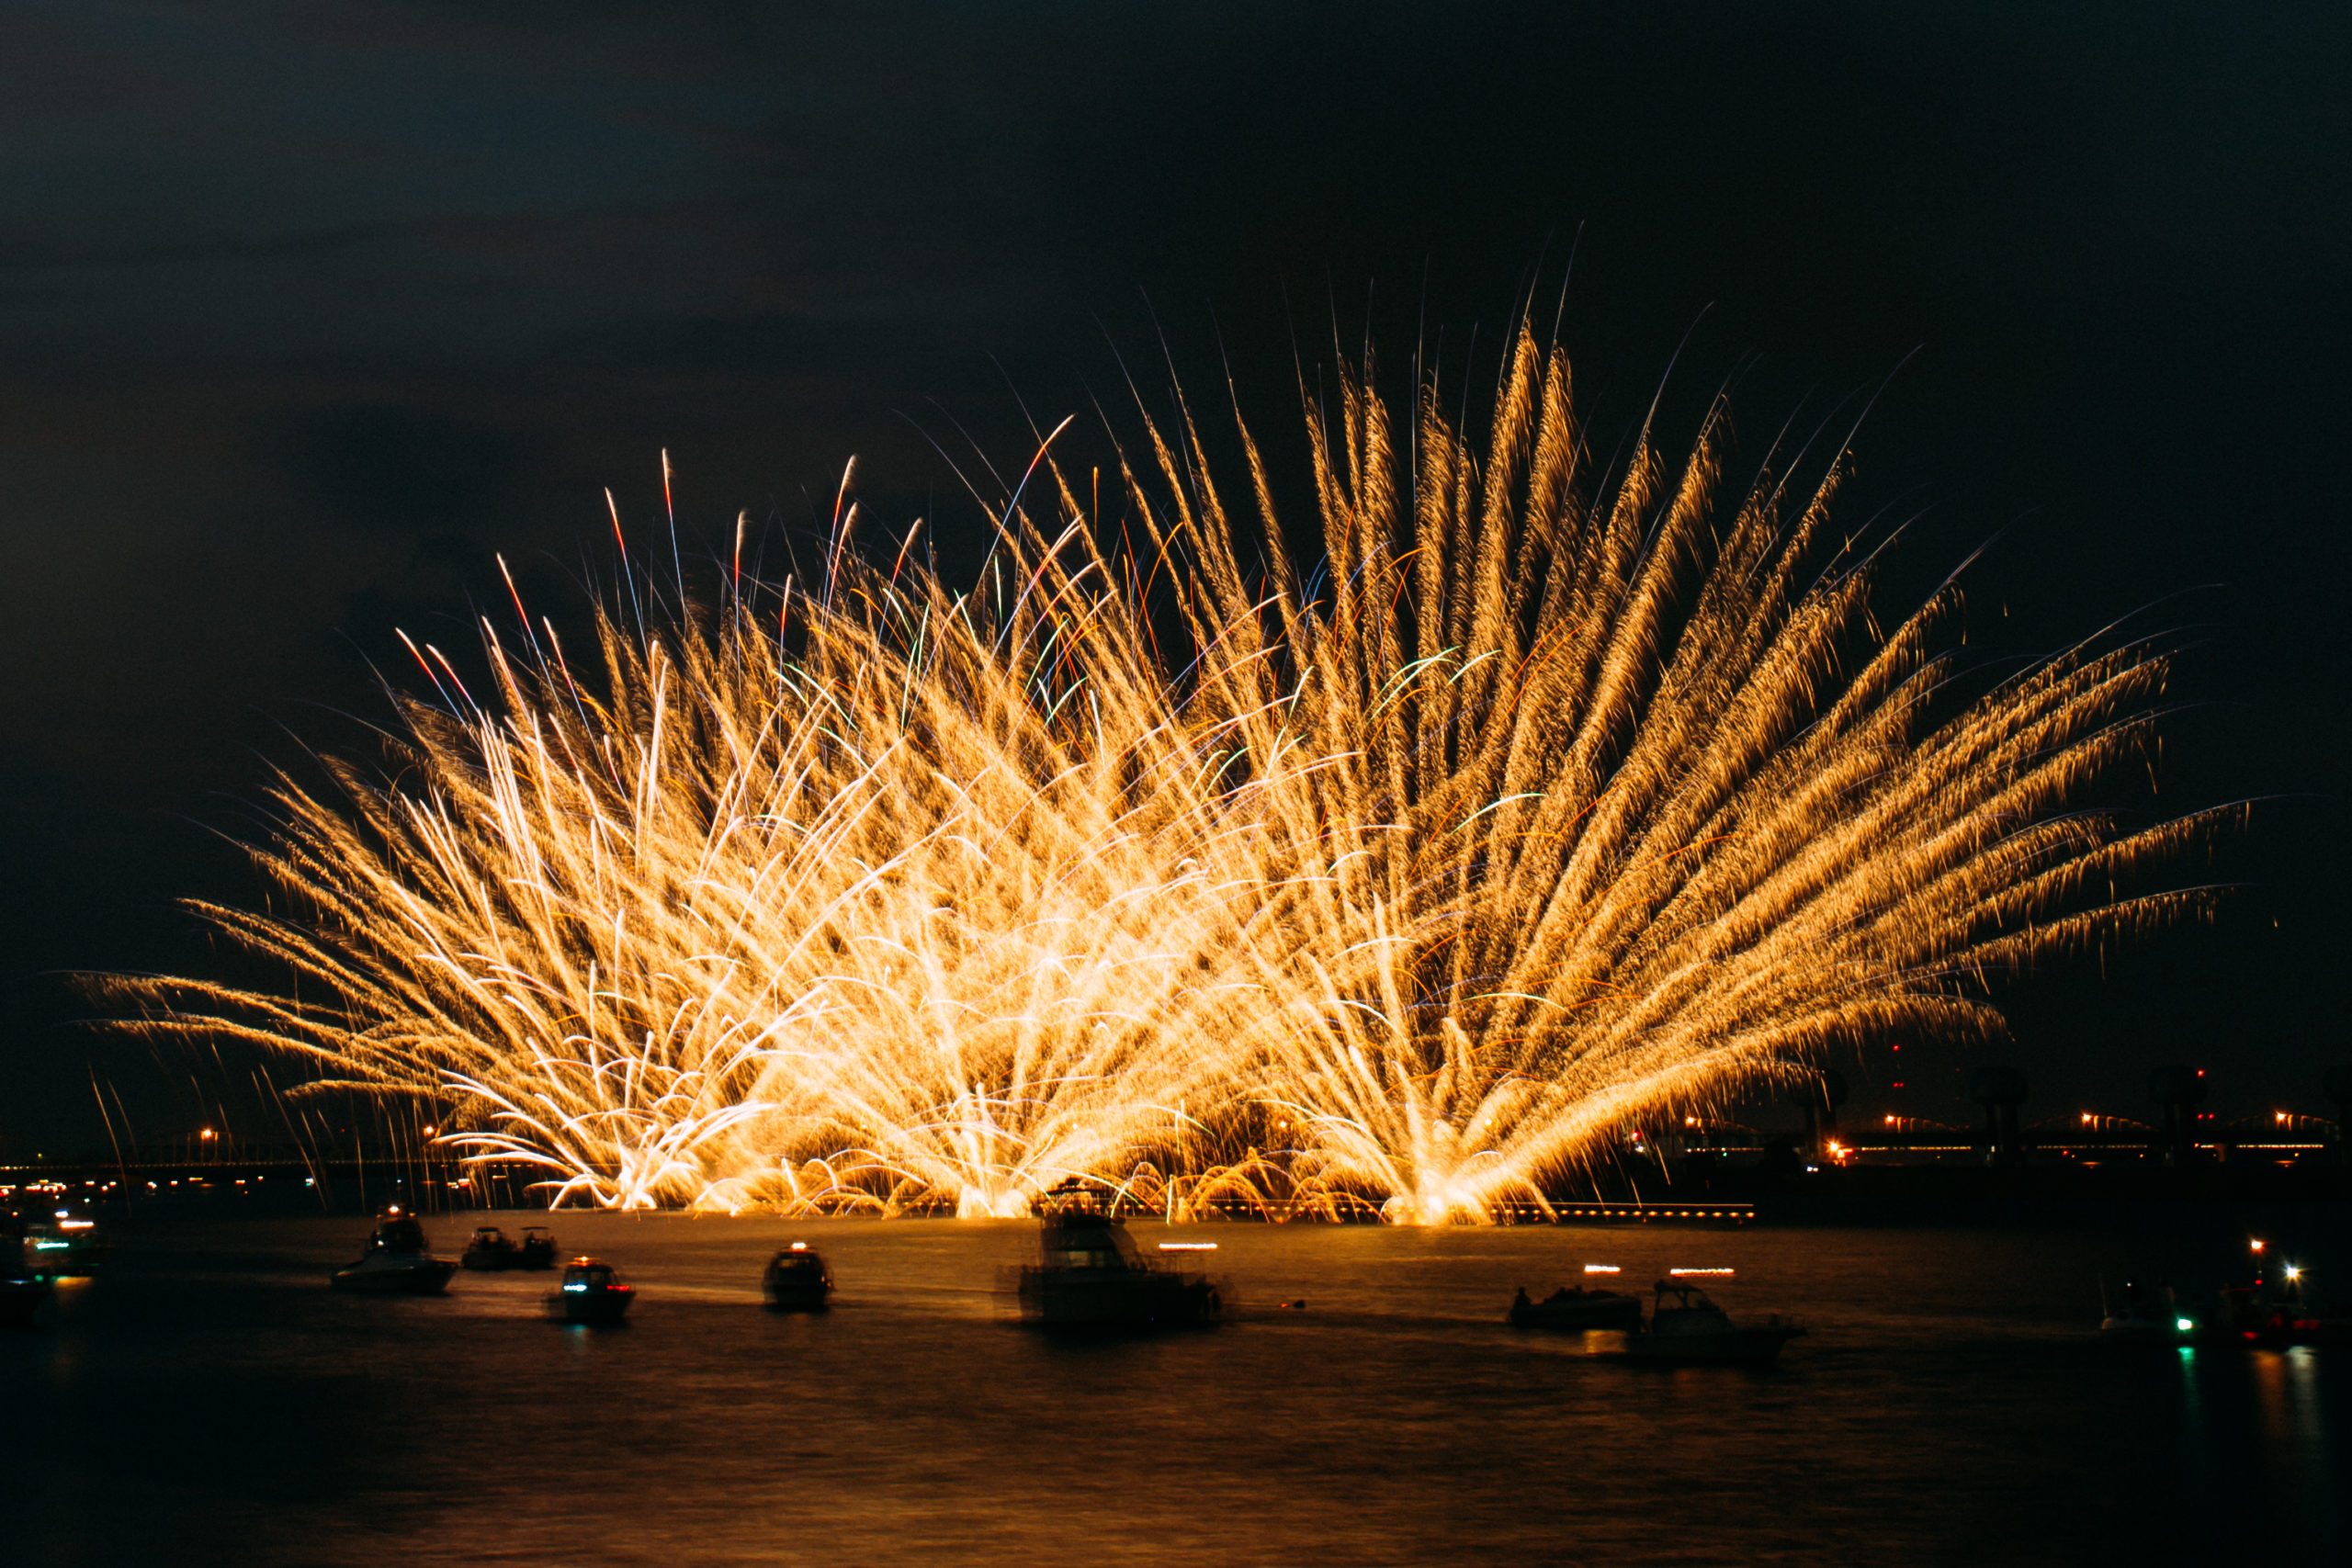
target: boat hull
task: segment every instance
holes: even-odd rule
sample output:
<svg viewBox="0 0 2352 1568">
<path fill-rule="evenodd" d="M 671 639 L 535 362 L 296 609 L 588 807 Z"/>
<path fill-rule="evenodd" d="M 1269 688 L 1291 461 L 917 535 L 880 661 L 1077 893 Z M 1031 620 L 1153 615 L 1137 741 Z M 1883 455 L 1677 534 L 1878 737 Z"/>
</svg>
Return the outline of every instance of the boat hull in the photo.
<svg viewBox="0 0 2352 1568">
<path fill-rule="evenodd" d="M 2173 1321 L 2159 1322 L 2149 1318 L 2111 1315 L 2102 1321 L 2099 1331 L 2102 1341 L 2114 1344 L 2166 1346 L 2179 1343 L 2185 1336 Z"/>
<path fill-rule="evenodd" d="M 830 1310 L 830 1287 L 820 1285 L 812 1287 L 797 1285 L 770 1287 L 764 1293 L 765 1304 L 769 1310 L 781 1313 L 822 1313 Z"/>
<path fill-rule="evenodd" d="M 1638 1334 L 1628 1337 L 1625 1354 L 1633 1360 L 1666 1364 L 1763 1364 L 1776 1360 L 1787 1341 L 1802 1335 L 1804 1330 L 1784 1326 L 1762 1326 L 1686 1334 Z"/>
<path fill-rule="evenodd" d="M 623 1291 L 569 1292 L 559 1291 L 549 1292 L 545 1301 L 546 1314 L 551 1321 L 570 1325 L 592 1326 L 615 1326 L 623 1323 L 633 1300 L 633 1292 Z"/>
<path fill-rule="evenodd" d="M 1150 1269 L 1059 1269 L 1031 1268 L 1023 1269 L 1017 1290 L 1024 1320 L 1047 1328 L 1087 1330 L 1125 1330 L 1192 1326 L 1216 1322 L 1221 1314 L 1221 1301 L 1216 1289 L 1206 1279 Z"/>
<path fill-rule="evenodd" d="M 1629 1332 L 1638 1330 L 1643 1314 L 1639 1298 L 1611 1292 L 1593 1292 L 1577 1299 L 1532 1303 L 1513 1306 L 1506 1320 L 1515 1327 L 1572 1333 L 1611 1330 Z"/>
<path fill-rule="evenodd" d="M 458 1265 L 446 1258 L 424 1257 L 397 1262 L 364 1261 L 336 1271 L 330 1280 L 331 1289 L 352 1293 L 387 1295 L 431 1295 L 443 1293 Z"/>
</svg>

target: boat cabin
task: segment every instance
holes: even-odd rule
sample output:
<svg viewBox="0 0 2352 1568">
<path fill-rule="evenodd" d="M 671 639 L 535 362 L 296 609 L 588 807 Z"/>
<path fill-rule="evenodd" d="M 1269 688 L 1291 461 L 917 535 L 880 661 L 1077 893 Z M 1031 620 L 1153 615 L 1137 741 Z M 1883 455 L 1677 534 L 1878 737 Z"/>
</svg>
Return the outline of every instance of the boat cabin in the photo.
<svg viewBox="0 0 2352 1568">
<path fill-rule="evenodd" d="M 1124 1224 L 1111 1216 L 1094 1211 L 1074 1210 L 1049 1214 L 1040 1234 L 1046 1269 L 1132 1272 L 1145 1267 Z"/>
<path fill-rule="evenodd" d="M 1656 1282 L 1651 1324 L 1653 1334 L 1694 1333 L 1722 1333 L 1731 1329 L 1730 1319 L 1700 1287 L 1680 1281 L 1660 1280 Z"/>
<path fill-rule="evenodd" d="M 412 1215 L 390 1213 L 381 1220 L 371 1236 L 371 1247 L 378 1250 L 424 1252 L 428 1245 L 420 1223 Z"/>
<path fill-rule="evenodd" d="M 567 1264 L 564 1269 L 561 1287 L 565 1292 L 601 1292 L 623 1287 L 616 1270 L 608 1265 L 599 1260 L 582 1258 Z"/>
</svg>

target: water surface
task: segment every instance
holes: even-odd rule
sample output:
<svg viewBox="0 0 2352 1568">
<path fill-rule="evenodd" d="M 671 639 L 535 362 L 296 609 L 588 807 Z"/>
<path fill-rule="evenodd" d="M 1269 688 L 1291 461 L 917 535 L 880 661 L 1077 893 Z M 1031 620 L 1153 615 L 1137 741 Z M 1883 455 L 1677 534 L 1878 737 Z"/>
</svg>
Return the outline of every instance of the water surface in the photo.
<svg viewBox="0 0 2352 1568">
<path fill-rule="evenodd" d="M 2352 1352 L 2120 1351 L 2093 1341 L 2101 1272 L 2199 1276 L 2233 1264 L 2244 1230 L 2214 1215 L 2071 1232 L 1510 1229 L 1423 1233 L 1366 1227 L 1137 1224 L 1138 1241 L 1216 1241 L 1206 1264 L 1250 1307 L 1304 1298 L 1305 1313 L 1256 1312 L 1216 1330 L 1102 1343 L 1061 1343 L 1009 1324 L 1000 1278 L 1031 1243 L 1030 1226 L 934 1222 L 711 1220 L 554 1215 L 562 1245 L 615 1261 L 640 1289 L 630 1324 L 617 1332 L 559 1327 L 536 1315 L 548 1275 L 460 1275 L 445 1299 L 360 1300 L 323 1288 L 367 1229 L 350 1218 L 155 1224 L 124 1232 L 99 1278 L 70 1288 L 51 1329 L 0 1337 L 1 1434 L 15 1561 L 55 1563 L 1319 1562 L 2060 1564 L 2287 1554 L 2335 1562 L 2352 1536 Z M 1635 1367 L 1498 1323 L 1512 1291 L 1580 1280 L 1585 1262 L 1616 1263 L 1635 1282 L 1677 1266 L 1736 1268 L 1718 1297 L 1735 1312 L 1795 1312 L 1812 1327 L 1775 1370 Z M 757 1304 L 765 1254 L 803 1237 L 827 1253 L 841 1290 L 823 1317 L 774 1316 Z M 2324 1259 L 2339 1238 L 2321 1232 L 2276 1242 Z M 427 1226 L 454 1253 L 470 1220 Z"/>
</svg>

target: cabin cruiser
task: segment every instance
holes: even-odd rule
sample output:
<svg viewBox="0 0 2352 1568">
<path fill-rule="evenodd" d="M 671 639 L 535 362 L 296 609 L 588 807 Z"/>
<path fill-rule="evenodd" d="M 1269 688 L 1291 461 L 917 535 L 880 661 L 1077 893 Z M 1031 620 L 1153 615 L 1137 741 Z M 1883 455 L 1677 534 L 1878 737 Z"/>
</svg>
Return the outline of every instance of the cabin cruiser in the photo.
<svg viewBox="0 0 2352 1568">
<path fill-rule="evenodd" d="M 443 1292 L 458 1265 L 455 1260 L 431 1256 L 424 1231 L 415 1218 L 394 1208 L 387 1212 L 372 1235 L 365 1256 L 334 1273 L 330 1282 L 333 1289 L 365 1293 L 401 1294 L 436 1294 Z"/>
<path fill-rule="evenodd" d="M 1158 1268 L 1142 1261 L 1123 1224 L 1081 1198 L 1070 1198 L 1046 1209 L 1041 1228 L 1041 1261 L 1019 1270 L 1017 1291 L 1023 1319 L 1048 1328 L 1132 1329 L 1193 1325 L 1216 1322 L 1222 1311 L 1218 1291 L 1207 1278 Z"/>
<path fill-rule="evenodd" d="M 622 1281 L 614 1268 L 599 1259 L 582 1255 L 566 1263 L 559 1288 L 545 1297 L 547 1314 L 554 1321 L 574 1325 L 617 1325 L 623 1321 L 633 1299 L 633 1288 Z"/>
<path fill-rule="evenodd" d="M 1804 1334 L 1804 1328 L 1774 1315 L 1760 1325 L 1738 1326 L 1696 1285 L 1679 1280 L 1657 1280 L 1651 1316 L 1645 1331 L 1628 1336 L 1625 1353 L 1633 1359 L 1659 1362 L 1764 1363 L 1775 1359 L 1787 1340 Z"/>
<path fill-rule="evenodd" d="M 509 1266 L 516 1269 L 529 1270 L 542 1270 L 554 1269 L 557 1257 L 557 1242 L 548 1227 L 533 1225 L 524 1227 L 518 1246 Z"/>
<path fill-rule="evenodd" d="M 1594 1330 L 1637 1331 L 1641 1325 L 1642 1305 L 1637 1296 L 1609 1290 L 1563 1287 L 1541 1302 L 1532 1301 L 1523 1287 L 1517 1293 L 1506 1317 L 1512 1326 L 1573 1332 Z"/>
<path fill-rule="evenodd" d="M 769 1309 L 781 1312 L 821 1312 L 829 1309 L 829 1298 L 834 1288 L 833 1280 L 820 1254 L 803 1242 L 795 1242 L 787 1248 L 777 1252 L 767 1264 L 763 1276 L 763 1293 Z"/>
<path fill-rule="evenodd" d="M 476 1228 L 460 1259 L 461 1266 L 469 1270 L 498 1271 L 517 1267 L 520 1249 L 514 1242 L 506 1237 L 498 1226 L 483 1225 Z"/>
<path fill-rule="evenodd" d="M 2170 1285 L 2147 1286 L 2129 1280 L 2123 1284 L 2120 1302 L 2107 1303 L 2102 1284 L 2103 1315 L 2099 1329 L 2100 1338 L 2112 1343 L 2171 1345 L 2197 1333 L 2199 1325 L 2194 1316 L 2183 1311 Z"/>
</svg>

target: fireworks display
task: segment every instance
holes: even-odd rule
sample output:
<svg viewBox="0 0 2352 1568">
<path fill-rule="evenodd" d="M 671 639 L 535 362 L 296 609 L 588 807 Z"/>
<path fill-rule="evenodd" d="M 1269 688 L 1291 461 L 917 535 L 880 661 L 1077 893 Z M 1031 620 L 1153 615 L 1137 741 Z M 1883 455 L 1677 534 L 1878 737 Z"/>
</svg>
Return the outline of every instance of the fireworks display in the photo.
<svg viewBox="0 0 2352 1568">
<path fill-rule="evenodd" d="M 1875 1040 L 1995 1032 L 1988 978 L 2197 908 L 2199 894 L 2117 897 L 2117 878 L 2209 830 L 2210 816 L 2129 832 L 2080 805 L 2086 784 L 2144 747 L 2166 665 L 2148 646 L 2070 650 L 1963 700 L 1938 641 L 1951 590 L 1886 631 L 1871 618 L 1871 572 L 1824 542 L 1840 464 L 1800 489 L 1773 463 L 1736 502 L 1718 499 L 1719 416 L 1675 468 L 1643 430 L 1626 457 L 1595 474 L 1572 413 L 1566 358 L 1522 333 L 1476 444 L 1423 386 L 1402 432 L 1363 369 L 1307 416 L 1320 558 L 1293 556 L 1260 451 L 1242 430 L 1241 485 L 1220 490 L 1190 412 L 1148 425 L 1105 515 L 1041 453 L 969 592 L 933 576 L 913 535 L 876 543 L 846 513 L 815 582 L 756 586 L 732 573 L 713 604 L 650 612 L 633 575 L 599 614 L 595 649 L 565 650 L 546 619 L 483 623 L 494 691 L 472 692 L 430 647 L 388 768 L 333 765 L 328 786 L 277 782 L 277 832 L 255 854 L 282 896 L 267 911 L 203 906 L 205 919 L 299 979 L 277 995 L 193 979 L 115 981 L 148 1031 L 242 1038 L 308 1061 L 312 1082 L 424 1100 L 458 1149 L 542 1168 L 558 1196 L 604 1204 L 1015 1213 L 1072 1176 L 1179 1210 L 1212 1197 L 1370 1205 L 1400 1221 L 1476 1220 L 1549 1193 L 1626 1129 L 1716 1107 L 1745 1088 Z"/>
</svg>

